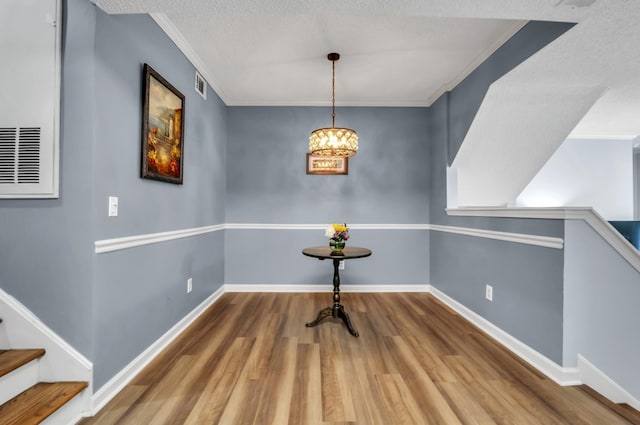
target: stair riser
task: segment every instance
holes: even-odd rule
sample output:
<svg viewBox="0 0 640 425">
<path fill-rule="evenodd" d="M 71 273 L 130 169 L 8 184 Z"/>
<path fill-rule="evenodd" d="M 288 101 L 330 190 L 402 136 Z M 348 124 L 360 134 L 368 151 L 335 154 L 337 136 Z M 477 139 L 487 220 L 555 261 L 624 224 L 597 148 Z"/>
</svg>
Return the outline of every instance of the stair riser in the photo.
<svg viewBox="0 0 640 425">
<path fill-rule="evenodd" d="M 23 391 L 37 383 L 39 376 L 38 360 L 34 360 L 0 378 L 0 405 L 11 399 Z"/>
<path fill-rule="evenodd" d="M 83 393 L 80 393 L 70 400 L 63 406 L 43 421 L 40 425 L 72 425 L 77 423 L 82 417 L 80 413 L 82 410 L 82 401 Z"/>
</svg>

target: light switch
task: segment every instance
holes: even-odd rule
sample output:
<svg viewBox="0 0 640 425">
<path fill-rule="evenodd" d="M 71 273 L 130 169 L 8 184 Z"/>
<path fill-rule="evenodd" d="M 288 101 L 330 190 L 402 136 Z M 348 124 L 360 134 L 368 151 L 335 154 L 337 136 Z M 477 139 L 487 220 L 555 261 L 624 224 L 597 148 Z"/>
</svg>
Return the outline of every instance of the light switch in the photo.
<svg viewBox="0 0 640 425">
<path fill-rule="evenodd" d="M 110 196 L 109 198 L 109 202 L 108 215 L 111 216 L 118 216 L 118 197 Z"/>
</svg>

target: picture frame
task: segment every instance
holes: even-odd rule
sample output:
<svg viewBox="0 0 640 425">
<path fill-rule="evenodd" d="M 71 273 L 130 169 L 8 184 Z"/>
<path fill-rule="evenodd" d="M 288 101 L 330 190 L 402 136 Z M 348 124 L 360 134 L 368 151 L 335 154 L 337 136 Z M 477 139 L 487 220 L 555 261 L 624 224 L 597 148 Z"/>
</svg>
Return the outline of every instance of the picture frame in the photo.
<svg viewBox="0 0 640 425">
<path fill-rule="evenodd" d="M 157 180 L 177 184 L 183 184 L 185 101 L 185 96 L 149 65 L 145 63 L 143 71 L 144 81 L 144 93 L 142 123 L 142 155 L 141 178 Z"/>
<path fill-rule="evenodd" d="M 348 175 L 348 157 L 329 157 L 315 156 L 310 153 L 306 153 L 306 173 L 313 175 Z"/>
</svg>

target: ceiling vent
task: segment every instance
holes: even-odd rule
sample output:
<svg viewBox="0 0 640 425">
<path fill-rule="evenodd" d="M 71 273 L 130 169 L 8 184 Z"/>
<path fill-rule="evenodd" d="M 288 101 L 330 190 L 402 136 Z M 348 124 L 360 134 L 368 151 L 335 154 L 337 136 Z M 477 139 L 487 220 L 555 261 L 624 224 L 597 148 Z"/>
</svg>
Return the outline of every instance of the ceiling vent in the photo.
<svg viewBox="0 0 640 425">
<path fill-rule="evenodd" d="M 195 74 L 195 90 L 206 100 L 207 87 L 207 83 L 206 82 L 199 72 L 196 69 Z"/>
</svg>

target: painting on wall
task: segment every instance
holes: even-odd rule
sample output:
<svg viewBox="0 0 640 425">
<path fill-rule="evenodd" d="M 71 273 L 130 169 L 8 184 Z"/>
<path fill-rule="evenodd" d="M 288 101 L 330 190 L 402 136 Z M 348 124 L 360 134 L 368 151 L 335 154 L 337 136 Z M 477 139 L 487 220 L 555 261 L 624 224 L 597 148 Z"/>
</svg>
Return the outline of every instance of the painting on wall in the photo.
<svg viewBox="0 0 640 425">
<path fill-rule="evenodd" d="M 348 157 L 327 157 L 315 156 L 307 152 L 306 157 L 306 174 L 343 175 L 348 175 Z"/>
<path fill-rule="evenodd" d="M 143 107 L 142 152 L 142 162 L 141 177 L 178 184 L 182 184 L 183 180 L 184 132 L 184 116 L 185 99 L 184 95 L 169 83 L 148 64 L 144 64 L 144 76 L 145 86 Z"/>
</svg>

